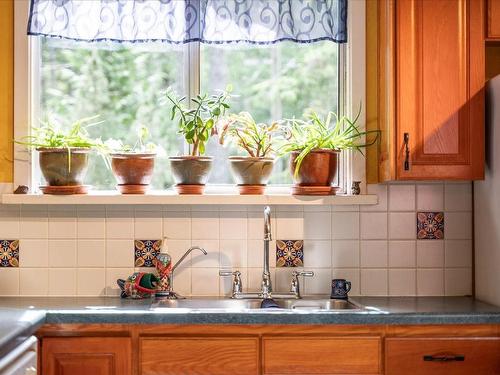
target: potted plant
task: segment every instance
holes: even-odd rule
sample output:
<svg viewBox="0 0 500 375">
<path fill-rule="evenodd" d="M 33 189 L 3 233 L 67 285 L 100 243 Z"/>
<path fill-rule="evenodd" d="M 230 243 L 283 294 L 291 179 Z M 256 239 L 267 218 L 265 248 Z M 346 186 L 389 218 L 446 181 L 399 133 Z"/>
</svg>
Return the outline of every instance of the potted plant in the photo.
<svg viewBox="0 0 500 375">
<path fill-rule="evenodd" d="M 181 133 L 189 145 L 190 151 L 189 155 L 169 157 L 173 178 L 176 183 L 175 188 L 179 194 L 203 194 L 204 188 L 209 176 L 211 170 L 213 158 L 205 156 L 206 144 L 211 136 L 216 133 L 216 125 L 220 117 L 224 115 L 229 106 L 227 103 L 229 96 L 228 90 L 216 95 L 197 95 L 197 97 L 191 99 L 192 105 L 188 108 L 184 102 L 186 97 L 178 97 L 170 88 L 166 93 L 166 99 L 171 105 L 171 120 L 178 118 L 179 135 Z"/>
<path fill-rule="evenodd" d="M 25 137 L 21 140 L 15 142 L 38 151 L 40 168 L 47 185 L 39 187 L 44 194 L 84 194 L 88 192 L 89 186 L 84 184 L 84 180 L 88 167 L 88 155 L 92 149 L 103 150 L 103 142 L 99 139 L 90 138 L 87 128 L 102 123 L 93 121 L 99 116 L 79 119 L 69 126 L 67 131 L 62 130 L 60 124 L 50 119 L 45 122 L 41 122 L 41 126 L 32 128 L 32 135 Z"/>
<path fill-rule="evenodd" d="M 246 152 L 249 156 L 233 156 L 229 157 L 232 175 L 238 187 L 240 194 L 263 194 L 268 181 L 272 172 L 274 163 L 275 141 L 273 136 L 278 128 L 278 123 L 267 124 L 261 123 L 256 123 L 250 113 L 246 112 L 241 113 L 229 116 L 223 125 L 219 135 L 219 141 L 222 145 L 227 140 L 238 147 L 241 151 Z"/>
<path fill-rule="evenodd" d="M 335 194 L 337 188 L 332 186 L 332 182 L 337 179 L 338 169 L 338 157 L 341 150 L 352 149 L 362 152 L 362 148 L 367 147 L 375 143 L 378 137 L 379 131 L 361 131 L 356 124 L 360 114 L 360 110 L 353 121 L 345 116 L 339 117 L 332 111 L 323 119 L 314 112 L 310 113 L 305 121 L 296 119 L 286 120 L 288 127 L 286 142 L 282 147 L 280 151 L 291 153 L 290 166 L 294 182 L 292 189 L 292 194 L 303 195 L 328 195 Z M 365 139 L 372 134 L 376 134 L 372 140 Z"/>
<path fill-rule="evenodd" d="M 140 126 L 138 130 L 138 138 L 133 146 L 125 144 L 120 140 L 110 139 L 104 143 L 107 148 L 111 159 L 111 167 L 117 183 L 117 190 L 124 194 L 145 194 L 149 188 L 150 183 L 154 172 L 155 159 L 158 153 L 162 152 L 162 148 L 151 142 L 145 143 L 149 135 L 149 130 L 144 126 Z"/>
</svg>

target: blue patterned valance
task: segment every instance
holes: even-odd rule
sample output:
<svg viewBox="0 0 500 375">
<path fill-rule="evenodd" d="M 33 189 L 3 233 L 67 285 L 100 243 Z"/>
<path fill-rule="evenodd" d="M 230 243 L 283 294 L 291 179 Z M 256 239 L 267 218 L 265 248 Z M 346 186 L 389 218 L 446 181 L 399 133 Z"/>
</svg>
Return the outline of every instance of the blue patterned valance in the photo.
<svg viewBox="0 0 500 375">
<path fill-rule="evenodd" d="M 147 42 L 151 41 L 180 44 L 198 41 L 212 44 L 245 42 L 256 44 L 270 44 L 285 40 L 304 43 L 326 40 L 341 43 L 347 42 L 347 0 L 31 0 L 28 34 L 91 42 L 105 41 L 128 42 Z"/>
</svg>

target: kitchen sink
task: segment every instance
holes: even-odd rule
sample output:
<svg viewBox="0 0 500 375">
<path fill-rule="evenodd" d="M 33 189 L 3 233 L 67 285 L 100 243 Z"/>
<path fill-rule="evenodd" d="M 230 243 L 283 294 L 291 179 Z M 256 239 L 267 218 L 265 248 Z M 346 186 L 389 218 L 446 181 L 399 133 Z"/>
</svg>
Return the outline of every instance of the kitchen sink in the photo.
<svg viewBox="0 0 500 375">
<path fill-rule="evenodd" d="M 344 312 L 354 312 L 363 310 L 363 307 L 352 301 L 321 298 L 287 299 L 275 299 L 274 301 L 278 307 L 265 308 L 261 308 L 262 299 L 228 299 L 206 298 L 200 299 L 195 298 L 191 299 L 178 299 L 176 300 L 162 299 L 155 300 L 152 304 L 151 309 L 156 310 L 170 310 L 170 309 L 219 311 L 251 310 L 274 311 L 321 311 Z"/>
</svg>

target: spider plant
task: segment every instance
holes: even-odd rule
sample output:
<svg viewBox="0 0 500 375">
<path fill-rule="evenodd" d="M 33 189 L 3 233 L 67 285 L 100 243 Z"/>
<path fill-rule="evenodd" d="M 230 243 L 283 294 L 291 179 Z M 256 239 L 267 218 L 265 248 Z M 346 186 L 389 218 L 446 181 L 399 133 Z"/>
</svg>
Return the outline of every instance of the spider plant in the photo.
<svg viewBox="0 0 500 375">
<path fill-rule="evenodd" d="M 334 112 L 330 111 L 326 116 L 322 118 L 314 111 L 309 112 L 306 116 L 306 120 L 296 119 L 291 119 L 285 120 L 287 131 L 286 140 L 280 149 L 280 152 L 287 153 L 294 151 L 298 151 L 299 153 L 295 161 L 294 177 L 297 178 L 300 168 L 305 157 L 314 150 L 321 149 L 326 149 L 338 151 L 349 149 L 355 150 L 363 154 L 363 148 L 373 145 L 378 140 L 379 130 L 361 131 L 357 124 L 361 111 L 361 107 L 353 120 L 345 116 L 339 116 Z M 372 139 L 368 139 L 370 135 L 375 135 Z"/>
</svg>

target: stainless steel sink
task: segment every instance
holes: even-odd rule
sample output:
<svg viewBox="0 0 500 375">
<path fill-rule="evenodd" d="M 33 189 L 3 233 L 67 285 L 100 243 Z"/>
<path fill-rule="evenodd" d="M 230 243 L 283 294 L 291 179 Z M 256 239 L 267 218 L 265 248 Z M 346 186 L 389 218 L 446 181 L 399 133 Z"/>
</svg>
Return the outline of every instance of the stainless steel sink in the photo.
<svg viewBox="0 0 500 375">
<path fill-rule="evenodd" d="M 252 310 L 273 311 L 321 311 L 344 312 L 354 312 L 363 310 L 363 307 L 351 301 L 339 300 L 334 300 L 323 298 L 285 299 L 274 299 L 279 308 L 261 308 L 261 299 L 229 299 L 206 298 L 202 299 L 184 299 L 170 300 L 166 299 L 154 301 L 151 307 L 154 310 L 172 309 L 220 311 Z"/>
</svg>

